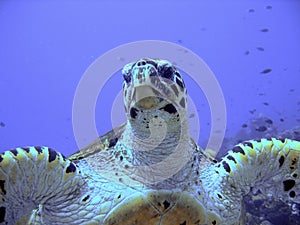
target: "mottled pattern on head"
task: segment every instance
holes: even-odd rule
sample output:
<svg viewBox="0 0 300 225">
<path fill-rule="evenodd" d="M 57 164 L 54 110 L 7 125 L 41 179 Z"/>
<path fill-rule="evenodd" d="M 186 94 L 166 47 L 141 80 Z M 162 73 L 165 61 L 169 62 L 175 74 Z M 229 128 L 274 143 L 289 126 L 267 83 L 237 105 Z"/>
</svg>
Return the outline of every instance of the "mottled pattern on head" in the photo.
<svg viewBox="0 0 300 225">
<path fill-rule="evenodd" d="M 186 110 L 187 104 L 187 93 L 184 82 L 178 70 L 168 61 L 155 59 L 144 58 L 142 59 L 125 65 L 122 71 L 123 77 L 124 77 L 123 90 L 125 109 L 128 117 L 134 117 L 138 110 L 143 110 L 160 109 L 173 114 L 179 110 Z"/>
</svg>

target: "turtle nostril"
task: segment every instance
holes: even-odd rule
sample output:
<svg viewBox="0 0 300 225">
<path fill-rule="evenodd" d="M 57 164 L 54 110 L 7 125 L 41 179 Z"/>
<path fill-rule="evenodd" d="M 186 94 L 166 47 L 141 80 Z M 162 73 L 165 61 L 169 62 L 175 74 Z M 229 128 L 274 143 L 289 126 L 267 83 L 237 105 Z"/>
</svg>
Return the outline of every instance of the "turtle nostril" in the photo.
<svg viewBox="0 0 300 225">
<path fill-rule="evenodd" d="M 137 66 L 145 66 L 146 64 L 146 62 L 144 61 L 139 61 L 138 63 L 137 61 Z"/>
</svg>

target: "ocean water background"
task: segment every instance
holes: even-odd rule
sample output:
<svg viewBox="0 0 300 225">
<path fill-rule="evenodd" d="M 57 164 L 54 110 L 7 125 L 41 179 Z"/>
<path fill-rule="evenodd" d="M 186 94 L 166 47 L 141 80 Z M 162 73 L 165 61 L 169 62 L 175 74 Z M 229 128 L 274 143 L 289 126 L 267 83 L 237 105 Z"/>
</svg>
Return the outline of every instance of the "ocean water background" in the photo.
<svg viewBox="0 0 300 225">
<path fill-rule="evenodd" d="M 74 95 L 77 86 L 86 69 L 100 56 L 111 49 L 130 42 L 145 40 L 161 40 L 179 44 L 198 54 L 208 65 L 214 73 L 222 89 L 226 103 L 227 117 L 226 137 L 230 137 L 238 132 L 253 118 L 263 115 L 271 119 L 280 130 L 289 129 L 300 126 L 300 1 L 293 0 L 259 1 L 120 1 L 0 1 L 0 151 L 22 146 L 37 145 L 49 146 L 67 155 L 78 149 L 72 129 L 72 107 Z M 102 134 L 112 129 L 111 114 L 112 105 L 123 84 L 120 72 L 111 76 L 99 95 L 96 107 L 96 120 L 98 133 Z M 211 121 L 209 107 L 204 94 L 190 77 L 184 75 L 189 94 L 196 105 L 201 129 L 198 142 L 204 146 L 210 134 Z M 93 141 L 87 137 L 86 143 Z"/>
</svg>

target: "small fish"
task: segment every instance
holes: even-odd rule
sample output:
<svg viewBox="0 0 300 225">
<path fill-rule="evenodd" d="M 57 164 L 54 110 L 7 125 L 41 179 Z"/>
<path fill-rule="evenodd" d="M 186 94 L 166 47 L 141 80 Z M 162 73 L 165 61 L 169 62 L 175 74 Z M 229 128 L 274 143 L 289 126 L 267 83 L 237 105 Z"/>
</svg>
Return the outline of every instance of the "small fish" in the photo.
<svg viewBox="0 0 300 225">
<path fill-rule="evenodd" d="M 189 115 L 189 118 L 194 118 L 195 116 L 195 114 L 193 113 Z"/>
<path fill-rule="evenodd" d="M 247 128 L 248 126 L 248 125 L 244 123 L 243 125 L 242 123 L 242 128 Z"/>
<path fill-rule="evenodd" d="M 213 132 L 216 133 L 219 134 L 217 133 L 222 133 L 222 130 L 217 130 Z"/>
<path fill-rule="evenodd" d="M 270 30 L 267 28 L 263 28 L 265 29 L 262 29 L 259 31 L 264 32 L 268 32 Z"/>
<path fill-rule="evenodd" d="M 267 94 L 263 93 L 259 93 L 259 96 L 265 96 Z"/>
<path fill-rule="evenodd" d="M 288 91 L 293 92 L 294 92 L 294 89 L 291 89 Z"/>
<path fill-rule="evenodd" d="M 279 119 L 281 120 L 279 121 L 284 122 L 284 119 L 282 118 Z"/>
<path fill-rule="evenodd" d="M 266 6 L 266 9 L 272 9 L 272 7 L 273 6 L 270 5 Z"/>
<path fill-rule="evenodd" d="M 269 73 L 273 70 L 271 69 L 266 69 L 262 71 L 259 73 L 265 74 Z"/>
<path fill-rule="evenodd" d="M 249 110 L 250 113 L 253 114 L 256 112 L 256 109 L 252 109 L 254 110 Z"/>
<path fill-rule="evenodd" d="M 261 126 L 255 129 L 255 130 L 259 132 L 264 132 L 268 129 L 267 128 L 266 126 Z"/>
<path fill-rule="evenodd" d="M 270 104 L 267 102 L 262 103 L 267 106 Z"/>
<path fill-rule="evenodd" d="M 264 51 L 264 48 L 262 47 L 257 47 L 257 50 L 262 51 Z"/>
<path fill-rule="evenodd" d="M 243 54 L 248 55 L 250 54 L 250 51 L 246 50 L 248 51 L 244 51 L 246 52 Z"/>
<path fill-rule="evenodd" d="M 183 43 L 183 41 L 179 39 L 177 42 L 179 43 Z"/>
<path fill-rule="evenodd" d="M 273 121 L 270 119 L 266 119 L 265 122 L 269 124 L 273 124 Z"/>
<path fill-rule="evenodd" d="M 5 123 L 4 122 L 0 122 L 0 127 L 5 127 Z"/>
<path fill-rule="evenodd" d="M 248 12 L 251 13 L 255 12 L 255 10 L 253 9 L 249 9 Z"/>
</svg>

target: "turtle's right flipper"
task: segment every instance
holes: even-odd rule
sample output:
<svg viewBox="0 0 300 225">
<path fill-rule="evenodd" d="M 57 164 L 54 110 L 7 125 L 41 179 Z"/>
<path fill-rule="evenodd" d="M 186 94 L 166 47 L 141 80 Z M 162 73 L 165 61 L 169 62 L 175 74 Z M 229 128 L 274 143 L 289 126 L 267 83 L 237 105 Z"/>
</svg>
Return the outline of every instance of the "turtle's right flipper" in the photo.
<svg viewBox="0 0 300 225">
<path fill-rule="evenodd" d="M 234 183 L 239 183 L 241 189 L 244 194 L 248 193 L 252 187 L 252 191 L 259 190 L 266 196 L 270 196 L 275 199 L 300 203 L 300 142 L 294 140 L 286 139 L 282 140 L 273 138 L 271 140 L 263 139 L 256 141 L 246 141 L 236 146 L 224 157 L 220 163 L 220 172 L 227 173 Z"/>
<path fill-rule="evenodd" d="M 212 203 L 209 207 L 221 214 L 228 224 L 233 224 L 239 220 L 243 220 L 245 216 L 241 206 L 243 197 L 250 193 L 261 193 L 267 198 L 280 201 L 287 203 L 300 203 L 300 142 L 288 139 L 282 140 L 273 138 L 269 140 L 263 139 L 257 141 L 251 140 L 238 144 L 223 157 L 221 161 L 205 169 L 200 176 L 201 182 L 208 194 L 208 197 Z"/>
<path fill-rule="evenodd" d="M 76 165 L 61 154 L 50 148 L 46 147 L 28 147 L 24 148 L 19 148 L 4 152 L 0 156 L 0 224 L 23 224 L 29 220 L 34 221 L 38 219 L 42 224 L 43 216 L 41 211 L 45 212 L 49 209 L 53 209 L 57 206 L 63 207 L 64 203 L 67 199 L 71 199 L 73 195 L 78 194 L 79 186 L 82 180 L 80 172 Z"/>
</svg>

